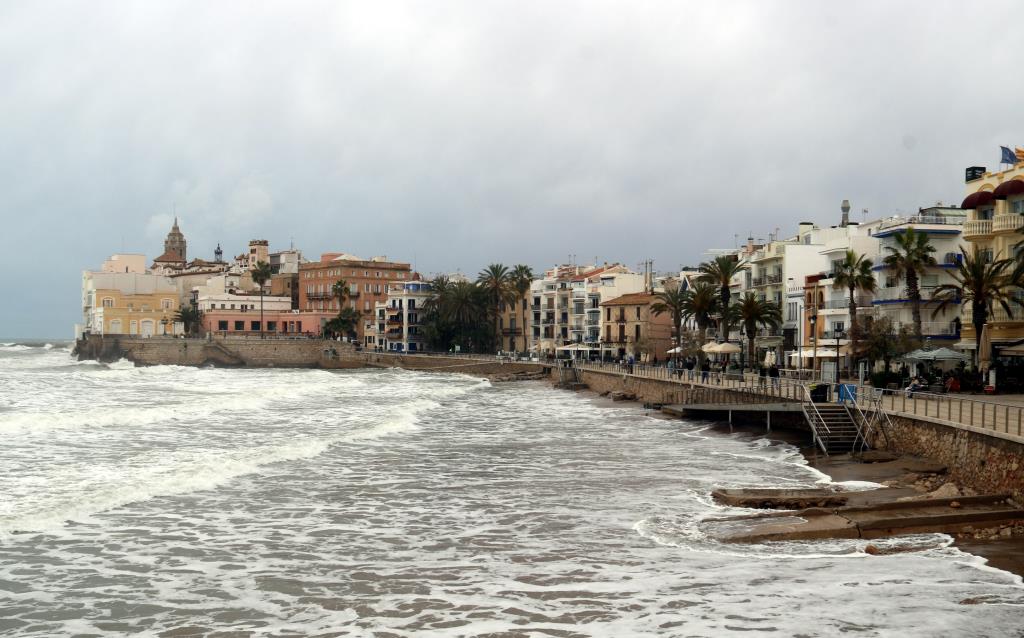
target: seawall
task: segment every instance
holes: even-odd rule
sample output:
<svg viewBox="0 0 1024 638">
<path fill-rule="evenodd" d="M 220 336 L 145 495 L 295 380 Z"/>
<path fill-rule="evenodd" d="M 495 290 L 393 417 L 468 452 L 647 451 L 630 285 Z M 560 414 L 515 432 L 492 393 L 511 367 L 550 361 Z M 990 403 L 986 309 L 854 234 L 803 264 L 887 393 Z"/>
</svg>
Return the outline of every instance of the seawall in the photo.
<svg viewBox="0 0 1024 638">
<path fill-rule="evenodd" d="M 884 436 L 877 429 L 869 438 L 870 447 L 898 453 L 925 457 L 946 465 L 949 479 L 982 493 L 1010 493 L 1017 503 L 1024 504 L 1024 437 L 918 416 L 892 414 Z M 578 378 L 592 390 L 601 394 L 619 392 L 636 395 L 637 400 L 650 403 L 690 403 L 690 390 L 687 384 L 669 380 L 640 377 L 610 370 L 577 370 Z M 810 431 L 802 414 L 773 414 L 772 427 L 784 427 Z M 733 410 L 733 421 L 764 424 L 764 412 L 745 412 L 737 405 Z M 703 414 L 723 420 L 727 416 L 722 412 Z"/>
<path fill-rule="evenodd" d="M 75 353 L 79 360 L 89 359 L 110 362 L 124 358 L 138 365 L 172 365 L 193 366 L 319 368 L 333 369 L 365 367 L 363 360 L 350 344 L 312 339 L 205 339 L 151 338 L 116 336 L 110 337 L 90 336 L 76 343 Z"/>
</svg>

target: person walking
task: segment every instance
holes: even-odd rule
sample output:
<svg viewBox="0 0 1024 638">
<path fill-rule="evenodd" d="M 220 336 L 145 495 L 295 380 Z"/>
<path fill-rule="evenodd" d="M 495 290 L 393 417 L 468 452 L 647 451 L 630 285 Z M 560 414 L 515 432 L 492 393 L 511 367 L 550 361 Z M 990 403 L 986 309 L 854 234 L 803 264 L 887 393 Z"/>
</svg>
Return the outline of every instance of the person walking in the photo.
<svg viewBox="0 0 1024 638">
<path fill-rule="evenodd" d="M 705 359 L 701 364 L 700 371 L 701 369 L 701 382 L 705 384 L 709 382 L 709 378 L 711 367 L 709 361 Z"/>
</svg>

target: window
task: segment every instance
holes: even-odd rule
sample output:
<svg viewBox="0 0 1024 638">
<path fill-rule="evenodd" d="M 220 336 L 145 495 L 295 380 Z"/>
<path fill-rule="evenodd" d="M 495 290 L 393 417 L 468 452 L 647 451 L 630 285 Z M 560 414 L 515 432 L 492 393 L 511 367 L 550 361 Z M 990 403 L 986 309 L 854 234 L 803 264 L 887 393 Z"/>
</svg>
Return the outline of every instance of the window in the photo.
<svg viewBox="0 0 1024 638">
<path fill-rule="evenodd" d="M 410 299 L 409 302 L 408 306 L 409 310 L 415 310 L 416 308 L 416 303 L 415 299 Z"/>
<path fill-rule="evenodd" d="M 268 321 L 267 324 L 267 330 L 273 332 L 277 331 L 277 322 L 275 321 Z"/>
<path fill-rule="evenodd" d="M 238 320 L 234 321 L 234 330 L 239 331 L 244 331 L 244 321 L 243 321 Z"/>
<path fill-rule="evenodd" d="M 102 307 L 106 308 L 110 308 L 114 307 L 114 299 L 109 297 L 106 297 L 102 299 Z"/>
<path fill-rule="evenodd" d="M 364 283 L 364 288 L 363 292 L 369 293 L 371 290 L 371 285 L 368 283 Z"/>
<path fill-rule="evenodd" d="M 641 327 L 638 323 L 635 327 L 635 341 L 638 342 L 641 340 Z"/>
<path fill-rule="evenodd" d="M 1013 214 L 1024 214 L 1024 199 L 1018 199 L 1018 200 L 1011 202 L 1011 207 Z"/>
<path fill-rule="evenodd" d="M 218 323 L 218 330 L 221 331 L 227 331 L 228 329 L 228 321 L 226 320 L 219 320 Z"/>
<path fill-rule="evenodd" d="M 979 251 L 979 254 L 984 264 L 985 263 L 989 263 L 993 261 L 993 248 L 987 248 Z"/>
<path fill-rule="evenodd" d="M 260 329 L 260 322 L 258 321 L 251 321 L 250 325 L 252 331 L 259 331 Z"/>
<path fill-rule="evenodd" d="M 977 211 L 977 220 L 991 220 L 993 216 L 994 207 L 989 207 L 985 208 L 979 208 Z"/>
<path fill-rule="evenodd" d="M 637 306 L 635 310 L 636 318 L 639 321 L 641 318 L 641 310 L 639 306 Z"/>
</svg>

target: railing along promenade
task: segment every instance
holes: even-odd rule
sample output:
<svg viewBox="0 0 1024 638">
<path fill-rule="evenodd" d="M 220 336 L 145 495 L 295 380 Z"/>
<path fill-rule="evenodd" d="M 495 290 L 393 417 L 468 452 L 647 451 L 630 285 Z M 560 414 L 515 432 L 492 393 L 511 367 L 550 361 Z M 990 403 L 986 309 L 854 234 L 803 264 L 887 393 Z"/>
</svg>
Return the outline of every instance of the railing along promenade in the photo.
<svg viewBox="0 0 1024 638">
<path fill-rule="evenodd" d="M 1024 404 L 1016 405 L 994 399 L 983 399 L 957 394 L 943 394 L 877 388 L 845 383 L 844 397 L 850 398 L 862 412 L 870 412 L 880 407 L 891 416 L 902 416 L 1009 437 L 1024 438 Z M 714 395 L 720 399 L 717 403 L 771 403 L 771 399 L 803 401 L 805 389 L 812 381 L 783 378 L 766 378 L 754 373 L 726 373 L 710 372 L 705 375 L 699 370 L 671 369 L 667 367 L 597 362 L 579 362 L 575 365 L 581 370 L 625 375 L 640 379 L 651 379 L 677 384 L 682 388 L 704 388 L 730 391 Z M 831 400 L 836 401 L 838 384 L 823 382 L 829 389 Z"/>
</svg>

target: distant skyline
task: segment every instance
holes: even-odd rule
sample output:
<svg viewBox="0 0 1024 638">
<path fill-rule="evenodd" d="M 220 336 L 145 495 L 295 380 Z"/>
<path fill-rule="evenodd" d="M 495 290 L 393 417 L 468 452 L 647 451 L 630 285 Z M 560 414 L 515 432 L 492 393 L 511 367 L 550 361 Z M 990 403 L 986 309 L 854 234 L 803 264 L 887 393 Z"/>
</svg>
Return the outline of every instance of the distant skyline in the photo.
<svg viewBox="0 0 1024 638">
<path fill-rule="evenodd" d="M 0 338 L 69 338 L 80 317 L 80 274 L 120 250 L 157 256 L 176 213 L 193 256 L 211 257 L 218 241 L 227 256 L 240 253 L 250 238 L 268 239 L 274 251 L 294 243 L 309 259 L 332 250 L 413 262 L 423 272 L 460 270 L 471 276 L 491 262 L 531 264 L 537 271 L 568 259 L 624 262 L 631 267 L 650 257 L 660 272 L 700 262 L 706 249 L 795 231 L 797 221 L 838 224 L 842 199 L 851 200 L 851 220 L 914 212 L 920 207 L 963 200 L 965 166 L 999 167 L 999 144 L 1024 146 L 1019 108 L 1024 90 L 1012 75 L 1014 2 L 758 2 L 400 2 L 364 3 L 37 2 L 0 4 L 0 191 L 6 268 L 0 269 Z"/>
</svg>

